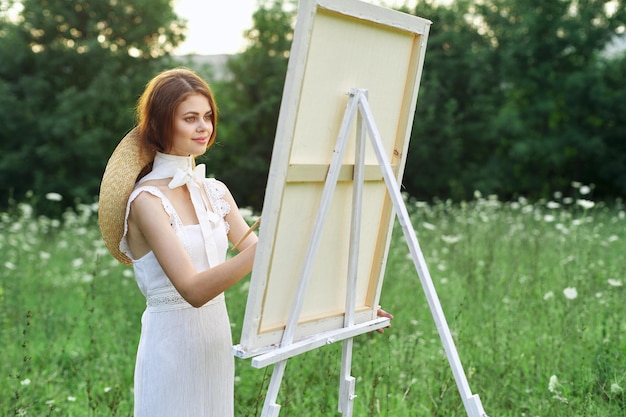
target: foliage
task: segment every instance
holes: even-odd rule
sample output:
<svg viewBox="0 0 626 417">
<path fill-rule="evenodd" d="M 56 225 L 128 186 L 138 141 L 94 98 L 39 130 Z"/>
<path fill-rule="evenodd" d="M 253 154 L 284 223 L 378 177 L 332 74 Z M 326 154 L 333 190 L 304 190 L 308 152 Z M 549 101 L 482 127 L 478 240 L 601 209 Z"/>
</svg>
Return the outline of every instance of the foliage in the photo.
<svg viewBox="0 0 626 417">
<path fill-rule="evenodd" d="M 424 197 L 445 196 L 465 199 L 476 189 L 510 198 L 516 195 L 543 197 L 556 190 L 563 190 L 572 179 L 596 184 L 598 193 L 611 198 L 624 193 L 623 179 L 626 170 L 623 148 L 623 122 L 626 112 L 615 100 L 626 96 L 626 86 L 616 84 L 615 69 L 624 67 L 626 52 L 609 59 L 603 53 L 607 44 L 626 30 L 626 5 L 621 1 L 534 0 L 521 2 L 508 0 L 456 1 L 449 6 L 436 6 L 429 2 L 420 2 L 414 13 L 433 20 L 412 141 L 414 145 L 405 179 L 408 192 Z"/>
<path fill-rule="evenodd" d="M 458 18 L 469 13 L 471 1 L 455 1 L 448 7 L 436 6 L 428 2 L 421 3 L 415 14 L 433 21 L 428 40 L 426 55 L 403 184 L 410 194 L 421 198 L 444 197 L 466 199 L 473 190 L 483 188 L 480 181 L 489 181 L 490 177 L 481 175 L 480 170 L 492 153 L 488 133 L 488 122 L 502 101 L 493 67 L 486 65 L 490 52 L 490 45 L 477 31 L 471 21 Z"/>
<path fill-rule="evenodd" d="M 91 202 L 97 193 L 104 166 L 114 147 L 133 123 L 133 105 L 146 81 L 166 63 L 159 59 L 167 54 L 183 39 L 181 22 L 176 19 L 168 0 L 151 1 L 139 0 L 76 2 L 64 0 L 25 0 L 18 20 L 13 22 L 3 15 L 3 34 L 0 45 L 0 140 L 4 152 L 0 161 L 0 204 L 5 207 L 11 196 L 19 200 L 30 190 L 37 196 L 53 191 L 65 197 L 67 206 L 73 206 L 76 200 Z"/>
<path fill-rule="evenodd" d="M 533 416 L 569 417 L 574 416 L 622 417 L 626 408 L 626 320 L 624 298 L 626 271 L 623 261 L 626 241 L 624 206 L 610 207 L 590 200 L 591 187 L 576 184 L 572 191 L 532 205 L 525 198 L 509 202 L 478 195 L 471 201 L 453 205 L 450 201 L 431 203 L 407 200 L 408 208 L 471 388 L 480 398 L 487 414 L 502 417 Z M 3 359 L 0 363 L 0 415 L 132 416 L 133 366 L 145 301 L 136 286 L 130 269 L 121 265 L 107 253 L 97 230 L 95 205 L 81 205 L 58 220 L 37 216 L 29 202 L 23 202 L 0 214 L 0 344 L 3 348 Z M 382 296 L 382 305 L 396 316 L 384 334 L 364 334 L 355 338 L 352 373 L 357 379 L 353 416 L 436 416 L 457 417 L 466 416 L 404 239 L 399 229 L 394 231 Z M 336 414 L 341 346 L 334 343 L 289 360 L 278 398 L 282 415 L 315 416 Z M 236 416 L 260 416 L 270 371 L 251 368 L 249 360 L 236 360 Z M 245 280 L 226 293 L 236 343 L 241 329 L 249 281 Z"/>
<path fill-rule="evenodd" d="M 512 200 L 521 195 L 538 200 L 564 188 L 573 180 L 593 184 L 596 196 L 612 199 L 626 193 L 626 107 L 622 105 L 626 92 L 623 75 L 626 65 L 625 51 L 607 55 L 606 46 L 615 39 L 624 39 L 626 28 L 626 0 L 529 0 L 459 0 L 452 2 L 426 0 L 405 11 L 432 20 L 403 186 L 410 195 L 429 200 L 437 198 L 468 199 L 476 189 Z M 133 106 L 145 83 L 159 70 L 176 65 L 168 55 L 183 38 L 183 23 L 174 16 L 169 1 L 130 0 L 75 3 L 67 0 L 25 1 L 18 21 L 9 20 L 6 9 L 20 2 L 5 0 L 0 11 L 0 142 L 3 150 L 0 160 L 0 208 L 13 199 L 20 200 L 30 189 L 36 197 L 52 191 L 65 197 L 63 206 L 73 206 L 76 200 L 90 203 L 97 194 L 101 173 L 116 143 L 133 124 Z M 297 4 L 296 0 L 262 0 L 247 35 L 248 49 L 228 61 L 225 78 L 215 79 L 206 69 L 221 109 L 217 143 L 203 159 L 212 174 L 225 181 L 241 204 L 260 210 L 263 200 L 288 60 Z"/>
</svg>

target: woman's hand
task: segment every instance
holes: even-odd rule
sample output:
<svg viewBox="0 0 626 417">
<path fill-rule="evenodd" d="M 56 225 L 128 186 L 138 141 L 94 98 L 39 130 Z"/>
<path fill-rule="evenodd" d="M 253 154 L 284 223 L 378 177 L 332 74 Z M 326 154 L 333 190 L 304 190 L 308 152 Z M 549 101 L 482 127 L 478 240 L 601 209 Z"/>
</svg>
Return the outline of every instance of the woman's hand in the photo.
<svg viewBox="0 0 626 417">
<path fill-rule="evenodd" d="M 390 319 L 391 320 L 393 319 L 393 315 L 389 313 L 384 310 L 379 306 L 377 312 L 378 317 L 385 317 Z M 377 332 L 381 334 L 384 333 L 384 329 L 380 328 L 376 330 L 378 331 Z M 392 326 L 390 325 L 386 327 L 389 328 Z"/>
</svg>

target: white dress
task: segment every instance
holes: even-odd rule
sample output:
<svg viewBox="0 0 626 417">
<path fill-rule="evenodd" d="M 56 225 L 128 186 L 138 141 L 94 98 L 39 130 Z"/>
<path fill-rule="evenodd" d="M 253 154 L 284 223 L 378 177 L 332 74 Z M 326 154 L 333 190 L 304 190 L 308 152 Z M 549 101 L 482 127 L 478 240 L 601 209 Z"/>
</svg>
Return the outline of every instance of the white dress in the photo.
<svg viewBox="0 0 626 417">
<path fill-rule="evenodd" d="M 230 324 L 223 293 L 200 308 L 195 308 L 186 302 L 175 289 L 159 264 L 154 254 L 150 252 L 141 258 L 132 261 L 139 288 L 146 298 L 147 306 L 142 318 L 142 329 L 137 354 L 134 384 L 134 417 L 230 417 L 234 415 L 234 360 L 231 352 L 232 340 Z M 141 186 L 130 195 L 128 206 L 142 192 L 148 192 L 160 198 L 163 206 L 178 237 L 189 254 L 197 272 L 210 268 L 205 249 L 207 244 L 198 225 L 184 225 L 168 199 L 157 187 Z M 217 250 L 217 258 L 221 263 L 226 259 L 228 225 L 223 217 L 231 210 L 229 204 L 222 198 L 225 192 L 223 184 L 208 178 L 203 184 L 213 211 L 206 212 L 211 218 L 211 233 L 209 246 Z M 127 243 L 125 230 L 120 248 L 132 259 Z"/>
</svg>

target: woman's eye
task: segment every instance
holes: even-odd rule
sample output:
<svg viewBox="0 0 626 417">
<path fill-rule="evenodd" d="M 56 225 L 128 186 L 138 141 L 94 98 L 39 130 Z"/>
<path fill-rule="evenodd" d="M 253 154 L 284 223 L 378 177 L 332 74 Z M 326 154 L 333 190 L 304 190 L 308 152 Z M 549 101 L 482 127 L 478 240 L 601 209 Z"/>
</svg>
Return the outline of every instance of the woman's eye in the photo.
<svg viewBox="0 0 626 417">
<path fill-rule="evenodd" d="M 195 121 L 196 120 L 195 116 L 190 116 L 186 118 L 185 117 L 185 121 L 189 122 L 190 123 Z"/>
<path fill-rule="evenodd" d="M 208 114 L 210 115 L 205 115 L 204 119 L 207 121 L 212 121 L 212 115 Z"/>
</svg>

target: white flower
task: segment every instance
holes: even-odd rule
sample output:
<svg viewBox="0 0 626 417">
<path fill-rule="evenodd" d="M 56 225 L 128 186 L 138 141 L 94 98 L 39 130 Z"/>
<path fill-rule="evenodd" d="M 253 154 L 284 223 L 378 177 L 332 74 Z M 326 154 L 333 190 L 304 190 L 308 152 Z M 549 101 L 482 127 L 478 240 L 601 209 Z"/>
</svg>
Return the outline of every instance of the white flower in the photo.
<svg viewBox="0 0 626 417">
<path fill-rule="evenodd" d="M 594 207 L 596 203 L 590 200 L 583 199 L 579 199 L 576 201 L 576 205 L 577 204 L 585 209 L 590 209 Z"/>
<path fill-rule="evenodd" d="M 551 215 L 545 215 L 543 219 L 545 222 L 549 223 L 555 221 L 555 216 Z"/>
<path fill-rule="evenodd" d="M 425 222 L 423 222 L 422 225 L 425 229 L 431 230 L 435 230 L 436 228 L 436 226 L 432 224 Z"/>
<path fill-rule="evenodd" d="M 72 396 L 68 396 L 67 399 L 70 402 L 74 402 L 76 401 L 76 397 Z"/>
<path fill-rule="evenodd" d="M 27 378 L 23 380 L 19 383 L 23 386 L 30 385 L 31 381 L 31 380 Z"/>
<path fill-rule="evenodd" d="M 582 183 L 575 181 L 574 180 L 571 184 L 572 187 L 575 188 L 580 188 L 582 185 Z"/>
<path fill-rule="evenodd" d="M 608 279 L 608 281 L 607 281 L 610 286 L 616 287 L 620 287 L 623 285 L 621 280 L 613 279 Z"/>
<path fill-rule="evenodd" d="M 563 290 L 563 293 L 566 298 L 571 300 L 576 299 L 578 295 L 577 291 L 575 287 L 568 287 Z"/>
<path fill-rule="evenodd" d="M 11 270 L 15 270 L 16 269 L 16 265 L 11 262 L 5 262 L 4 266 L 6 266 L 4 267 Z"/>
<path fill-rule="evenodd" d="M 254 214 L 252 209 L 248 207 L 241 207 L 239 210 L 240 213 L 243 217 L 248 219 L 252 217 L 253 215 Z"/>
<path fill-rule="evenodd" d="M 612 383 L 610 387 L 610 392 L 613 394 L 620 394 L 623 392 L 623 388 L 617 383 Z"/>
<path fill-rule="evenodd" d="M 549 380 L 548 389 L 551 393 L 555 393 L 559 392 L 558 388 L 560 385 L 558 379 L 556 375 L 551 375 L 550 379 Z"/>
<path fill-rule="evenodd" d="M 558 209 L 560 206 L 559 202 L 549 201 L 546 205 L 547 208 L 552 209 Z"/>
<path fill-rule="evenodd" d="M 109 393 L 107 392 L 111 391 L 111 387 L 105 387 L 104 390 L 105 393 Z"/>
<path fill-rule="evenodd" d="M 545 294 L 544 294 L 543 298 L 544 300 L 548 300 L 554 297 L 554 293 L 551 291 L 550 291 Z"/>
<path fill-rule="evenodd" d="M 72 266 L 75 268 L 77 268 L 83 265 L 84 262 L 82 258 L 77 258 L 72 261 Z"/>
<path fill-rule="evenodd" d="M 555 228 L 559 231 L 564 234 L 568 234 L 570 230 L 561 223 L 557 223 L 555 226 Z"/>
<path fill-rule="evenodd" d="M 58 193 L 52 192 L 45 194 L 45 198 L 50 201 L 62 201 L 63 197 Z"/>
<path fill-rule="evenodd" d="M 441 238 L 444 242 L 450 244 L 454 244 L 460 241 L 461 240 L 461 236 L 454 236 L 442 235 Z"/>
<path fill-rule="evenodd" d="M 23 216 L 27 218 L 29 218 L 32 216 L 33 208 L 28 204 L 24 203 L 20 203 L 18 206 L 21 211 Z"/>
<path fill-rule="evenodd" d="M 591 192 L 591 188 L 588 186 L 584 185 L 579 188 L 579 191 L 582 196 L 583 195 L 589 194 Z"/>
</svg>

